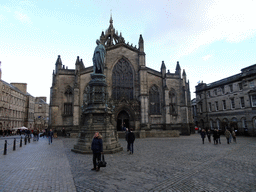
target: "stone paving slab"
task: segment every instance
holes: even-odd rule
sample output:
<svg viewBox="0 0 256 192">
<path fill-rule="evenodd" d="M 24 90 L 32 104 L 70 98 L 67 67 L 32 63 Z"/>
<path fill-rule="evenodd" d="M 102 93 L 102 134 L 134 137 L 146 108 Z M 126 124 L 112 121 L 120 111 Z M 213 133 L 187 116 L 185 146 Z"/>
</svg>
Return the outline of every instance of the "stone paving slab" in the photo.
<svg viewBox="0 0 256 192">
<path fill-rule="evenodd" d="M 60 138 L 54 139 L 52 145 L 48 145 L 47 139 L 40 138 L 39 142 L 33 142 L 14 151 L 9 150 L 7 155 L 2 155 L 1 146 L 0 149 L 0 191 L 82 191 L 172 191 L 256 191 L 256 138 L 248 137 L 238 137 L 236 143 L 227 144 L 225 138 L 221 136 L 222 144 L 216 145 L 206 142 L 203 146 L 199 134 L 188 136 L 183 136 L 176 138 L 154 138 L 136 139 L 134 146 L 134 154 L 130 155 L 125 151 L 115 154 L 105 154 L 105 158 L 107 162 L 107 168 L 101 168 L 100 172 L 91 171 L 92 165 L 92 155 L 79 154 L 70 151 L 78 139 L 70 138 Z M 126 150 L 126 140 L 120 139 L 121 146 Z M 4 140 L 0 137 L 0 145 L 3 146 Z"/>
</svg>

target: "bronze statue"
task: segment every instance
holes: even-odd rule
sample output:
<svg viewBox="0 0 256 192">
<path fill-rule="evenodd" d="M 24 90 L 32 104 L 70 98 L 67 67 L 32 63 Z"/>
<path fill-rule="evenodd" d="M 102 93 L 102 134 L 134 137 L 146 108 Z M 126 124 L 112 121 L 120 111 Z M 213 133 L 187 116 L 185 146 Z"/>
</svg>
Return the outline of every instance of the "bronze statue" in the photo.
<svg viewBox="0 0 256 192">
<path fill-rule="evenodd" d="M 104 72 L 105 61 L 105 57 L 106 51 L 104 45 L 103 46 L 99 40 L 96 40 L 97 46 L 95 49 L 93 57 L 93 72 L 95 73 L 99 73 L 103 74 Z"/>
</svg>

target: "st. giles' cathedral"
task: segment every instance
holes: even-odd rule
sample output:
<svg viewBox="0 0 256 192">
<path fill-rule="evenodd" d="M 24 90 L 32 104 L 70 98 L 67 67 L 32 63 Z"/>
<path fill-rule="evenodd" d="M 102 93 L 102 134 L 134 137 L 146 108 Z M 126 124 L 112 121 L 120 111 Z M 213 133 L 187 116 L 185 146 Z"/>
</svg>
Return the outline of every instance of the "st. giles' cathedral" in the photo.
<svg viewBox="0 0 256 192">
<path fill-rule="evenodd" d="M 105 58 L 104 74 L 106 77 L 107 89 L 109 104 L 112 108 L 112 118 L 117 131 L 122 131 L 123 127 L 133 128 L 134 132 L 140 133 L 162 131 L 178 130 L 182 134 L 190 134 L 193 126 L 189 83 L 184 69 L 182 72 L 178 61 L 176 65 L 175 73 L 166 70 L 166 66 L 163 60 L 160 67 L 160 72 L 146 66 L 146 62 L 144 48 L 144 41 L 142 35 L 139 36 L 138 48 L 126 42 L 121 32 L 119 35 L 113 26 L 113 21 L 111 16 L 109 28 L 104 32 L 102 31 L 100 38 L 100 43 L 105 46 L 106 51 Z M 49 127 L 58 132 L 65 128 L 67 132 L 78 134 L 83 124 L 83 110 L 87 104 L 88 88 L 88 84 L 91 79 L 90 75 L 94 71 L 93 66 L 85 67 L 83 61 L 78 56 L 75 65 L 75 69 L 67 69 L 62 63 L 61 57 L 58 56 L 52 76 L 52 84 L 50 98 L 50 104 Z"/>
</svg>

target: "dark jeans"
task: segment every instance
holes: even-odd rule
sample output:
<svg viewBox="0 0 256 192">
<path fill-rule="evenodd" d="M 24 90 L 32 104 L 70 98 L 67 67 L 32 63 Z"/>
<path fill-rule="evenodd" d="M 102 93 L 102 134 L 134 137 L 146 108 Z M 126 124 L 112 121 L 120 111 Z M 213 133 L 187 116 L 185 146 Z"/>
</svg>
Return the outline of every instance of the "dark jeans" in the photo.
<svg viewBox="0 0 256 192">
<path fill-rule="evenodd" d="M 49 144 L 52 143 L 52 136 L 49 136 Z"/>
<path fill-rule="evenodd" d="M 95 170 L 96 168 L 96 164 L 97 166 L 96 160 L 96 158 L 98 162 L 99 161 L 101 160 L 101 153 L 93 153 L 93 165 Z"/>
<path fill-rule="evenodd" d="M 204 145 L 204 139 L 206 138 L 202 137 L 202 142 Z"/>
<path fill-rule="evenodd" d="M 206 136 L 208 137 L 208 141 L 211 142 L 211 136 L 209 135 L 210 136 Z"/>
<path fill-rule="evenodd" d="M 129 150 L 133 155 L 133 151 L 134 147 L 133 149 L 133 143 L 128 143 Z"/>
</svg>

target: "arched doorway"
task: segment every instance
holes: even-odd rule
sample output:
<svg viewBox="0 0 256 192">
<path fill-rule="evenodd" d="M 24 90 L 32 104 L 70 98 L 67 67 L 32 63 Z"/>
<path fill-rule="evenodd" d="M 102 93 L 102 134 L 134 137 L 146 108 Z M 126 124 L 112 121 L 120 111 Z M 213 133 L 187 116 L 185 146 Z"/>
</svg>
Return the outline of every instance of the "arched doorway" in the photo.
<svg viewBox="0 0 256 192">
<path fill-rule="evenodd" d="M 231 119 L 230 126 L 231 131 L 235 131 L 237 136 L 238 134 L 239 136 L 238 127 L 238 122 L 237 118 L 234 117 Z"/>
<path fill-rule="evenodd" d="M 121 110 L 123 111 L 120 111 L 117 117 L 117 131 L 122 131 L 122 128 L 125 127 L 129 127 L 129 119 L 130 121 L 129 116 L 129 115 L 125 110 Z"/>
<path fill-rule="evenodd" d="M 229 123 L 228 120 L 225 118 L 224 118 L 221 123 L 221 128 L 222 132 L 225 132 L 226 129 L 229 129 L 229 125 L 228 127 Z"/>
</svg>

